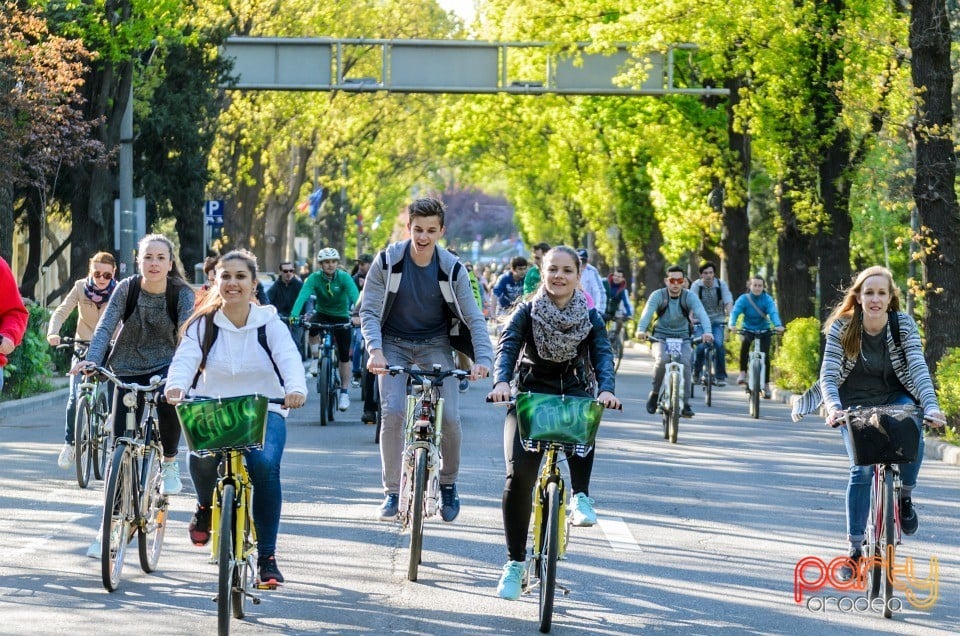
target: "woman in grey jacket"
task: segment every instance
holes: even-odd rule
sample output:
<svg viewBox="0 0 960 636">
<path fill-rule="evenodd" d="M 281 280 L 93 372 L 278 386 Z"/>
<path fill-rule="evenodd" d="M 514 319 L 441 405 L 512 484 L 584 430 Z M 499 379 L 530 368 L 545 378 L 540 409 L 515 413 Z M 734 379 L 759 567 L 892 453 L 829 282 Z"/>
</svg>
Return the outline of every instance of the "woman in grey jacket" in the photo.
<svg viewBox="0 0 960 636">
<path fill-rule="evenodd" d="M 910 316 L 900 312 L 899 292 L 890 271 L 880 265 L 863 270 L 824 324 L 826 343 L 819 381 L 796 402 L 793 408 L 794 422 L 824 404 L 827 412 L 827 424 L 834 427 L 839 425 L 843 409 L 859 406 L 867 407 L 894 404 L 921 404 L 925 419 L 933 426 L 940 426 L 946 420 L 940 409 L 925 359 L 917 326 Z M 845 427 L 840 429 L 850 461 L 850 472 L 846 500 L 847 528 L 851 559 L 855 561 L 861 557 L 869 506 L 873 466 L 858 466 L 854 463 L 852 445 Z M 902 487 L 900 505 L 902 529 L 908 535 L 917 532 L 918 518 L 912 504 L 911 494 L 916 485 L 923 454 L 922 433 L 917 460 L 901 466 Z M 850 567 L 844 565 L 838 577 L 846 581 L 854 574 Z"/>
</svg>

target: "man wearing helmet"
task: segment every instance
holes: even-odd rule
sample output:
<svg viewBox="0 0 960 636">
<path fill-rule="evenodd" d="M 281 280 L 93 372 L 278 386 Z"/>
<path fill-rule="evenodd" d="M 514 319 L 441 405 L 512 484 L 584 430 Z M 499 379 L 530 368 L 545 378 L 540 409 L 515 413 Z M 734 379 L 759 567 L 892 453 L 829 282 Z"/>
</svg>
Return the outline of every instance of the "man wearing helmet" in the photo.
<svg viewBox="0 0 960 636">
<path fill-rule="evenodd" d="M 315 312 L 311 321 L 325 323 L 349 323 L 351 308 L 358 298 L 359 291 L 351 276 L 345 271 L 339 268 L 340 256 L 336 248 L 326 247 L 318 251 L 317 258 L 319 269 L 308 276 L 301 289 L 291 313 L 292 316 L 299 316 L 310 296 L 315 296 Z M 342 412 L 349 408 L 350 402 L 348 391 L 351 374 L 350 351 L 351 327 L 337 327 L 333 334 L 337 349 L 340 377 L 345 380 L 342 384 L 338 407 Z M 319 328 L 311 328 L 309 332 L 309 346 L 312 359 L 317 359 L 319 347 Z"/>
</svg>

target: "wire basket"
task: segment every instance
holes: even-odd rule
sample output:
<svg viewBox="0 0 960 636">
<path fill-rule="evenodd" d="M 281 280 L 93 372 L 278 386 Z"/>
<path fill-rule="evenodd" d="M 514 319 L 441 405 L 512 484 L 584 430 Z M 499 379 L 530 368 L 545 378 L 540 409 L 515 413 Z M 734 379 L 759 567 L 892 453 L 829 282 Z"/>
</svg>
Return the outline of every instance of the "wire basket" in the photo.
<svg viewBox="0 0 960 636">
<path fill-rule="evenodd" d="M 243 450 L 262 447 L 265 439 L 268 399 L 258 394 L 225 398 L 187 400 L 176 405 L 176 410 L 188 447 L 191 451 L 203 454 L 229 450 Z"/>
<path fill-rule="evenodd" d="M 521 393 L 516 396 L 516 412 L 521 440 L 579 445 L 588 447 L 594 445 L 604 407 L 593 398 L 535 393 Z"/>
<path fill-rule="evenodd" d="M 900 464 L 913 462 L 917 458 L 920 440 L 920 412 L 914 405 L 903 407 L 881 407 L 852 409 L 847 412 L 846 425 L 851 441 L 853 451 L 854 463 L 861 466 L 880 464 Z"/>
</svg>

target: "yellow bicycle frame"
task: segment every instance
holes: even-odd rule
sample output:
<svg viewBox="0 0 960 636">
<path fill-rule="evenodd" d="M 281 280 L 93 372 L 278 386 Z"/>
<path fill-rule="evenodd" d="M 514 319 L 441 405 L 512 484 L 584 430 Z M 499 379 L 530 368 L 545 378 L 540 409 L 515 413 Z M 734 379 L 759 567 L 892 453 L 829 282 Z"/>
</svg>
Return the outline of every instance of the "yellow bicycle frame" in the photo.
<svg viewBox="0 0 960 636">
<path fill-rule="evenodd" d="M 223 489 L 228 481 L 234 484 L 236 498 L 236 512 L 233 531 L 234 553 L 236 561 L 245 561 L 257 548 L 257 537 L 252 512 L 252 503 L 253 487 L 247 470 L 243 452 L 239 450 L 227 451 L 227 473 L 219 476 L 211 508 L 211 563 L 217 562 L 220 540 L 219 531 L 221 512 L 221 501 Z M 250 532 L 245 534 L 244 523 Z"/>
<path fill-rule="evenodd" d="M 558 531 L 558 559 L 564 559 L 568 542 L 568 524 L 566 518 L 566 500 L 564 483 L 559 469 L 557 455 L 562 449 L 562 445 L 558 444 L 548 443 L 543 464 L 538 479 L 534 494 L 533 555 L 541 553 L 541 543 L 543 515 L 542 497 L 551 476 L 556 475 L 559 488 L 559 504 L 558 517 L 560 521 Z"/>
</svg>

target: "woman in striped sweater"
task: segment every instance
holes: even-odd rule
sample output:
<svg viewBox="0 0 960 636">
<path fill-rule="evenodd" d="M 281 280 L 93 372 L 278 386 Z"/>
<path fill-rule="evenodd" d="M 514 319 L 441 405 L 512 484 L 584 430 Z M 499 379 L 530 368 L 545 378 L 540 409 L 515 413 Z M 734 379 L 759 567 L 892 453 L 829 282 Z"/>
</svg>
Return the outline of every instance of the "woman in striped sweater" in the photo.
<svg viewBox="0 0 960 636">
<path fill-rule="evenodd" d="M 924 418 L 933 426 L 941 426 L 946 419 L 941 411 L 925 359 L 917 326 L 909 315 L 900 312 L 899 290 L 894 283 L 891 271 L 876 265 L 861 272 L 825 322 L 826 343 L 819 381 L 793 405 L 794 422 L 824 404 L 827 414 L 826 424 L 834 427 L 839 425 L 843 409 L 858 406 L 866 407 L 893 404 L 920 404 L 924 411 Z M 869 511 L 873 466 L 855 466 L 851 442 L 845 427 L 840 429 L 850 461 L 850 474 L 846 498 L 847 528 L 851 560 L 859 560 Z M 919 521 L 911 499 L 923 456 L 922 434 L 917 459 L 901 466 L 902 486 L 900 505 L 902 528 L 905 535 L 916 533 Z M 840 578 L 850 579 L 853 570 L 846 566 L 840 570 Z"/>
</svg>

